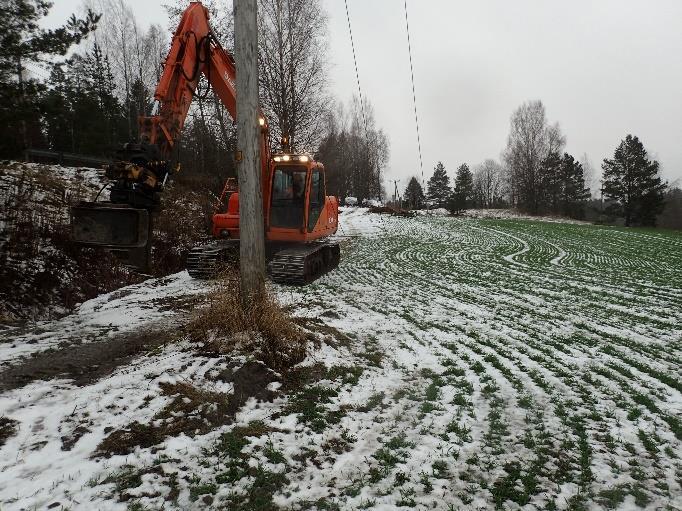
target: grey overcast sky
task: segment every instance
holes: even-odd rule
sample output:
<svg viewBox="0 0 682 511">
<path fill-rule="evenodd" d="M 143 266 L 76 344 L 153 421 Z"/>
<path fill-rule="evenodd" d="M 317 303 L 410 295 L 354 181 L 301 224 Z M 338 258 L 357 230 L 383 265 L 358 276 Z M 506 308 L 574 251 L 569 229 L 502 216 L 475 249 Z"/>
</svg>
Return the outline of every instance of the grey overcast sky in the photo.
<svg viewBox="0 0 682 511">
<path fill-rule="evenodd" d="M 651 155 L 660 161 L 663 177 L 671 181 L 682 178 L 682 0 L 566 0 L 562 2 L 543 0 L 408 0 L 408 7 L 425 178 L 429 177 L 436 162 L 442 160 L 451 176 L 462 161 L 474 165 L 487 158 L 498 158 L 505 145 L 511 112 L 525 100 L 542 99 L 551 123 L 558 120 L 567 139 L 567 151 L 579 158 L 585 152 L 598 173 L 602 159 L 611 156 L 619 141 L 629 133 L 638 135 Z M 374 105 L 377 124 L 385 130 L 391 142 L 391 158 L 385 178 L 400 179 L 403 188 L 409 175 L 420 175 L 409 70 L 403 0 L 348 0 L 363 96 Z M 344 4 L 343 0 L 322 0 L 329 17 L 330 86 L 333 94 L 346 103 L 357 90 Z M 128 0 L 141 26 L 154 22 L 166 27 L 169 23 L 162 5 L 169 0 Z M 81 0 L 56 0 L 47 23 L 56 25 L 80 7 Z"/>
</svg>

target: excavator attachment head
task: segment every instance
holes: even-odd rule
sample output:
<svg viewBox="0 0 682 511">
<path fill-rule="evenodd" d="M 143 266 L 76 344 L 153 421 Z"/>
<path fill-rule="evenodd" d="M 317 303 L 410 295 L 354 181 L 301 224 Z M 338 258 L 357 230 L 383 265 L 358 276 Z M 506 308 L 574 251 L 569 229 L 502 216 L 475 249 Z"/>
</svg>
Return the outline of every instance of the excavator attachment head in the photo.
<svg viewBox="0 0 682 511">
<path fill-rule="evenodd" d="M 125 204 L 116 204 L 108 202 L 83 202 L 71 208 L 71 231 L 74 242 L 86 246 L 105 248 L 113 253 L 129 266 L 142 271 L 147 271 L 149 264 L 149 258 L 151 249 L 152 219 L 150 212 L 146 209 L 135 208 Z"/>
</svg>

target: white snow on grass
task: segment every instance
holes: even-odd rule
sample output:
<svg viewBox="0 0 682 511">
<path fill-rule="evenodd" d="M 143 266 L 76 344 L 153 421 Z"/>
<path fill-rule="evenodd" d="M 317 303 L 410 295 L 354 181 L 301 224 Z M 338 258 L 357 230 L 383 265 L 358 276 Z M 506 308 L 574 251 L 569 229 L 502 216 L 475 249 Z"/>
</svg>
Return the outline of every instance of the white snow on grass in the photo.
<svg viewBox="0 0 682 511">
<path fill-rule="evenodd" d="M 676 508 L 682 495 L 680 454 L 682 403 L 679 367 L 682 359 L 682 238 L 674 234 L 510 219 L 431 217 L 402 218 L 370 214 L 363 208 L 344 208 L 340 214 L 342 258 L 339 268 L 306 288 L 273 287 L 296 316 L 309 318 L 319 344 L 304 363 L 305 384 L 270 384 L 284 391 L 272 402 L 247 401 L 231 423 L 204 435 L 174 435 L 152 448 L 137 448 L 128 455 L 93 457 L 94 450 L 110 432 L 136 421 L 147 424 L 170 400 L 159 391 L 163 382 L 187 382 L 210 391 L 231 392 L 231 385 L 215 379 L 230 363 L 229 358 L 197 354 L 184 340 L 146 353 L 100 380 L 79 388 L 67 380 L 38 381 L 0 394 L 0 413 L 19 422 L 19 431 L 0 449 L 0 501 L 6 509 L 44 508 L 55 502 L 73 509 L 344 509 L 529 509 Z M 180 274 L 164 280 L 147 282 L 83 304 L 74 315 L 40 327 L 45 333 L 18 333 L 13 348 L 0 344 L 2 358 L 12 364 L 32 352 L 58 347 L 59 339 L 75 334 L 105 336 L 108 328 L 132 331 L 151 322 L 167 321 L 169 312 L 156 300 L 200 294 L 206 287 Z M 62 451 L 63 439 L 81 425 L 87 429 L 69 451 Z"/>
<path fill-rule="evenodd" d="M 586 224 L 590 222 L 581 221 L 559 216 L 533 216 L 509 209 L 469 209 L 462 212 L 461 216 L 466 218 L 485 219 L 511 219 L 530 220 L 555 223 Z"/>
</svg>

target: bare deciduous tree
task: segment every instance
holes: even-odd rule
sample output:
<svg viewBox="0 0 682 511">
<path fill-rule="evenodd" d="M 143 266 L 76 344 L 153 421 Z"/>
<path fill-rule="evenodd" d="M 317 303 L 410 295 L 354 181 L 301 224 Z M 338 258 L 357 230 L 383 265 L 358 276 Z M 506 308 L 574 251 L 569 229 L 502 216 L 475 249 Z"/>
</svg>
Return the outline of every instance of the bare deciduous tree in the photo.
<svg viewBox="0 0 682 511">
<path fill-rule="evenodd" d="M 384 132 L 375 125 L 373 108 L 365 102 L 364 116 L 360 108 L 359 100 L 354 96 L 349 109 L 345 109 L 340 105 L 330 108 L 328 113 L 324 118 L 326 135 L 320 144 L 317 156 L 330 171 L 327 175 L 328 192 L 343 198 L 353 196 L 360 200 L 367 199 L 383 198 L 382 174 L 389 157 L 389 142 Z"/>
<path fill-rule="evenodd" d="M 565 145 L 565 138 L 562 134 L 558 124 L 549 125 L 546 118 L 545 108 L 541 101 L 530 101 L 522 105 L 512 114 L 510 132 L 504 157 L 509 170 L 509 182 L 512 202 L 522 210 L 535 214 L 539 213 L 542 202 L 542 183 L 541 166 L 544 159 L 551 153 L 561 154 Z"/>
<path fill-rule="evenodd" d="M 140 90 L 144 89 L 149 95 L 153 92 L 160 77 L 163 62 L 169 47 L 170 33 L 157 24 L 152 24 L 145 32 L 140 28 L 128 3 L 124 0 L 84 0 L 83 6 L 103 15 L 98 28 L 89 44 L 98 44 L 111 63 L 113 74 L 116 80 L 116 94 L 125 107 L 129 139 L 137 133 L 137 116 L 143 112 L 145 106 L 140 97 Z"/>
<path fill-rule="evenodd" d="M 300 150 L 314 150 L 321 139 L 328 101 L 326 83 L 327 19 L 319 0 L 259 0 L 259 50 L 261 103 L 270 120 L 272 130 L 276 140 L 287 134 L 292 146 Z"/>
<path fill-rule="evenodd" d="M 591 196 L 598 196 L 599 191 L 600 187 L 599 178 L 601 176 L 597 176 L 596 172 L 586 152 L 580 159 L 583 170 L 583 174 L 585 185 L 590 191 Z"/>
<path fill-rule="evenodd" d="M 133 67 L 135 63 L 133 56 L 137 30 L 135 19 L 131 9 L 124 0 L 84 0 L 84 6 L 94 11 L 102 14 L 101 22 L 93 40 L 99 44 L 112 63 L 113 71 L 118 80 L 118 90 L 122 91 L 122 101 L 127 112 L 131 112 L 131 89 L 134 78 L 134 72 Z M 127 115 L 128 131 L 129 139 L 133 133 L 133 120 Z"/>
<path fill-rule="evenodd" d="M 499 207 L 503 200 L 503 168 L 499 163 L 492 159 L 488 159 L 479 165 L 474 174 L 474 189 L 476 200 L 481 207 L 486 208 L 490 208 Z"/>
</svg>

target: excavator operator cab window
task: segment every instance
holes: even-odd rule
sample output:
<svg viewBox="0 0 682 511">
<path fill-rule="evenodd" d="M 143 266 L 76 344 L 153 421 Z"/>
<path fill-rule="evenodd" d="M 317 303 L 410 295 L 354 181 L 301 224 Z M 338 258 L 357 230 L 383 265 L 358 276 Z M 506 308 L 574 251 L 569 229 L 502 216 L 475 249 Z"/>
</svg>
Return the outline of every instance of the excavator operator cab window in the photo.
<svg viewBox="0 0 682 511">
<path fill-rule="evenodd" d="M 270 217 L 270 224 L 273 227 L 290 228 L 301 228 L 303 225 L 306 178 L 307 171 L 305 167 L 291 166 L 276 167 L 273 177 L 271 206 Z"/>
</svg>

